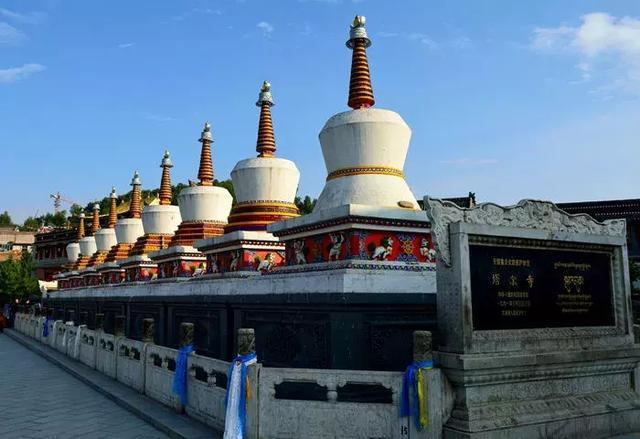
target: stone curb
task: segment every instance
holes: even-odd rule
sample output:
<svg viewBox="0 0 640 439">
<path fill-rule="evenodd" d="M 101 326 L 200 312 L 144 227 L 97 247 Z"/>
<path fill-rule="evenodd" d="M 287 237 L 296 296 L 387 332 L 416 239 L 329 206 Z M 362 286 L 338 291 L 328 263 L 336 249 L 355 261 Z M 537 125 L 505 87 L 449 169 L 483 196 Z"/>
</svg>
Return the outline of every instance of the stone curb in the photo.
<svg viewBox="0 0 640 439">
<path fill-rule="evenodd" d="M 79 380 L 160 431 L 175 439 L 223 438 L 221 433 L 206 426 L 197 421 L 176 413 L 170 409 L 124 385 L 80 363 L 71 360 L 62 354 L 46 346 L 42 345 L 11 329 L 5 329 L 4 334 L 63 370 Z"/>
</svg>

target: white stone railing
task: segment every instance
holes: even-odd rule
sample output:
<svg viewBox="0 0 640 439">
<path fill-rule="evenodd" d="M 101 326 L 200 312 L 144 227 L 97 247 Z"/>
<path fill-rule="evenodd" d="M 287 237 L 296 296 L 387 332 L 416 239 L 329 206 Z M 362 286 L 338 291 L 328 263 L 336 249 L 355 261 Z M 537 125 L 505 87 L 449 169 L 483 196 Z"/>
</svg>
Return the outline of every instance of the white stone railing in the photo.
<svg viewBox="0 0 640 439">
<path fill-rule="evenodd" d="M 269 368 L 256 364 L 247 368 L 252 397 L 247 401 L 247 439 L 325 439 L 329 438 L 360 439 L 378 438 L 399 439 L 437 439 L 442 437 L 442 428 L 452 404 L 450 392 L 445 387 L 444 376 L 439 368 L 433 369 L 425 373 L 425 390 L 427 394 L 429 426 L 423 431 L 418 431 L 413 422 L 406 418 L 399 418 L 399 407 L 402 385 L 402 372 L 276 368 Z M 50 332 L 47 343 L 73 358 L 75 334 L 80 333 L 77 360 L 143 393 L 157 401 L 219 430 L 224 430 L 226 385 L 229 362 L 190 353 L 188 360 L 187 405 L 183 407 L 179 398 L 172 390 L 178 350 L 87 329 L 84 325 L 77 327 L 57 321 L 50 323 Z M 16 330 L 37 339 L 28 330 L 38 319 L 16 314 Z M 62 351 L 63 339 L 67 339 Z"/>
<path fill-rule="evenodd" d="M 174 409 L 179 412 L 183 410 L 179 397 L 173 393 L 172 389 L 174 373 L 176 365 L 177 350 L 161 346 L 153 345 L 149 345 L 145 352 L 145 374 L 144 393 L 159 402 Z"/>
<path fill-rule="evenodd" d="M 145 389 L 145 354 L 146 344 L 142 342 L 120 337 L 117 341 L 116 378 L 118 381 L 143 393 Z"/>
<path fill-rule="evenodd" d="M 113 335 L 98 331 L 98 342 L 96 348 L 96 370 L 101 372 L 112 378 L 116 379 L 116 371 L 117 353 L 116 346 L 117 338 Z"/>
<path fill-rule="evenodd" d="M 92 368 L 96 368 L 96 358 L 98 338 L 96 331 L 88 329 L 84 329 L 81 338 L 80 343 L 78 360 L 87 366 Z"/>
<path fill-rule="evenodd" d="M 66 347 L 67 339 L 67 325 L 62 321 L 57 321 L 54 327 L 56 334 L 55 349 L 64 354 L 66 354 L 67 345 Z"/>
<path fill-rule="evenodd" d="M 188 360 L 188 366 L 189 372 L 187 384 L 188 402 L 186 409 L 187 414 L 219 430 L 224 430 L 225 410 L 225 399 L 228 370 L 230 363 L 225 361 L 191 354 Z M 250 382 L 256 383 L 255 378 L 250 377 Z"/>
<path fill-rule="evenodd" d="M 260 375 L 259 407 L 260 431 L 260 438 L 303 438 L 338 437 L 348 439 L 354 438 L 373 437 L 396 438 L 409 437 L 409 424 L 406 418 L 402 419 L 398 416 L 402 382 L 402 372 L 382 372 L 271 368 L 262 368 Z M 370 389 L 369 402 L 364 397 L 357 403 L 348 391 L 357 387 Z"/>
</svg>

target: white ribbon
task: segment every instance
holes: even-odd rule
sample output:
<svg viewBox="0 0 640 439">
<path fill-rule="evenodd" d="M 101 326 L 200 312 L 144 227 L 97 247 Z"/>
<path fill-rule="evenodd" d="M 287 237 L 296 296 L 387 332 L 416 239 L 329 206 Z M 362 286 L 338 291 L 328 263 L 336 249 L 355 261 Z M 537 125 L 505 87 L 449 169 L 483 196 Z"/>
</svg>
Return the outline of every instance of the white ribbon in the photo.
<svg viewBox="0 0 640 439">
<path fill-rule="evenodd" d="M 231 376 L 228 390 L 228 397 L 225 418 L 225 429 L 223 439 L 244 439 L 244 433 L 241 420 L 239 418 L 241 399 L 241 392 L 246 391 L 244 384 L 242 381 L 242 375 L 241 371 L 243 366 L 242 362 L 234 360 L 231 370 Z M 243 365 L 248 366 L 257 362 L 256 356 L 250 360 L 246 361 Z"/>
</svg>

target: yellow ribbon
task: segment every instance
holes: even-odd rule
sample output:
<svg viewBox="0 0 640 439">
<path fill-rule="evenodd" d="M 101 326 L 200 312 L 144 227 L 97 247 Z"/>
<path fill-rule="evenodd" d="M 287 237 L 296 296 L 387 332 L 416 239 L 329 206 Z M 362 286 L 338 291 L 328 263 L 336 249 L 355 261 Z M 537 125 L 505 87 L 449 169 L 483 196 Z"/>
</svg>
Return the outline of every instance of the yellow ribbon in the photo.
<svg viewBox="0 0 640 439">
<path fill-rule="evenodd" d="M 418 369 L 417 378 L 417 391 L 418 399 L 419 421 L 420 425 L 424 430 L 428 425 L 428 405 L 427 394 L 425 391 L 425 379 L 423 373 L 426 369 Z"/>
</svg>

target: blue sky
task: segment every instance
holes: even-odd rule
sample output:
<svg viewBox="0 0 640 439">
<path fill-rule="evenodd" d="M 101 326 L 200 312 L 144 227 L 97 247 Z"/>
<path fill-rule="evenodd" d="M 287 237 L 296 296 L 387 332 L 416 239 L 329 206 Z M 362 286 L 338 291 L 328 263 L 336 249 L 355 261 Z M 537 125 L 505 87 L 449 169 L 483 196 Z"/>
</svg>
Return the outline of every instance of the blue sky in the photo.
<svg viewBox="0 0 640 439">
<path fill-rule="evenodd" d="M 345 110 L 351 54 L 344 45 L 354 13 L 366 15 L 368 32 L 374 44 L 368 51 L 377 106 L 399 112 L 414 131 L 405 173 L 416 196 L 459 196 L 473 190 L 481 201 L 513 203 L 525 197 L 570 201 L 640 196 L 640 1 L 539 0 L 535 2 L 485 1 L 280 0 L 276 2 L 195 0 L 171 1 L 0 0 L 0 211 L 8 210 L 16 220 L 53 210 L 47 194 L 58 191 L 81 204 L 107 195 L 112 184 L 125 193 L 133 171 L 140 170 L 144 188 L 157 187 L 160 179 L 159 163 L 165 146 L 173 153 L 173 182 L 195 179 L 199 154 L 198 138 L 204 120 L 211 121 L 214 137 L 214 165 L 217 178 L 226 179 L 237 161 L 254 155 L 258 111 L 254 104 L 262 80 L 270 79 L 276 105 L 273 112 L 279 155 L 294 160 L 301 171 L 300 194 L 319 195 L 326 175 L 317 135 L 332 114 Z"/>
</svg>

